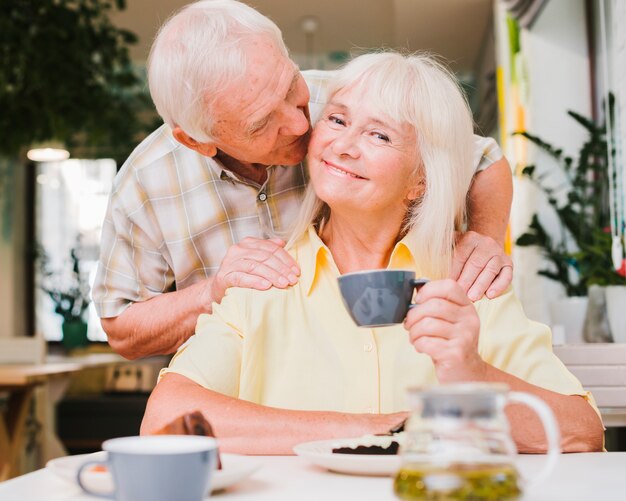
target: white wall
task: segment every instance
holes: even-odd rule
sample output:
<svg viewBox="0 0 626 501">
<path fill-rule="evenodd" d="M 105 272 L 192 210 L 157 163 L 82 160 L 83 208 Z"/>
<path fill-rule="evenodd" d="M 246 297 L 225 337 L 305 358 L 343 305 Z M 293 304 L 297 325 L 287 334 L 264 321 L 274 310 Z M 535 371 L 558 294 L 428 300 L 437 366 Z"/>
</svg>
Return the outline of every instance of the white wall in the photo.
<svg viewBox="0 0 626 501">
<path fill-rule="evenodd" d="M 626 3 L 622 0 L 613 0 L 612 28 L 614 49 L 613 58 L 614 70 L 613 74 L 614 78 L 614 89 L 618 102 L 620 130 L 621 150 L 622 154 L 621 165 L 625 172 L 622 179 L 626 178 L 626 30 L 623 29 L 623 25 L 626 20 Z M 624 199 L 626 202 L 626 181 L 623 187 L 623 193 Z"/>
<path fill-rule="evenodd" d="M 566 110 L 574 110 L 586 116 L 591 115 L 591 92 L 585 21 L 584 0 L 550 0 L 532 28 L 522 32 L 521 41 L 527 86 L 523 97 L 527 108 L 526 129 L 550 143 L 563 148 L 566 153 L 575 155 L 586 136 L 585 130 L 566 114 Z M 515 287 L 530 318 L 549 323 L 548 302 L 565 294 L 561 286 L 535 274 L 541 265 L 537 250 L 528 248 L 514 248 L 515 274 Z M 547 204 L 527 181 L 516 179 L 511 228 L 514 239 L 525 230 L 532 214 L 538 211 L 542 220 L 552 234 L 559 234 L 559 227 Z M 557 169 L 552 159 L 530 147 L 528 153 L 528 161 L 546 169 Z"/>
</svg>

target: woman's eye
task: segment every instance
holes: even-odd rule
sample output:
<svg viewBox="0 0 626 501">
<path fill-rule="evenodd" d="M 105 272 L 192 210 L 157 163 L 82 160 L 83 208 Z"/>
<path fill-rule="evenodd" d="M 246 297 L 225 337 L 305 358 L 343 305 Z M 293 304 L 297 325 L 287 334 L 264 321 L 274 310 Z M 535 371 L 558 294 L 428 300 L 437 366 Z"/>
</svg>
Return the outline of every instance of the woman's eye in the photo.
<svg viewBox="0 0 626 501">
<path fill-rule="evenodd" d="M 378 132 L 372 132 L 373 136 L 385 142 L 390 142 L 390 137 L 385 134 Z"/>
<path fill-rule="evenodd" d="M 334 124 L 341 125 L 345 125 L 345 122 L 339 117 L 335 115 L 329 115 L 328 117 L 328 121 Z"/>
</svg>

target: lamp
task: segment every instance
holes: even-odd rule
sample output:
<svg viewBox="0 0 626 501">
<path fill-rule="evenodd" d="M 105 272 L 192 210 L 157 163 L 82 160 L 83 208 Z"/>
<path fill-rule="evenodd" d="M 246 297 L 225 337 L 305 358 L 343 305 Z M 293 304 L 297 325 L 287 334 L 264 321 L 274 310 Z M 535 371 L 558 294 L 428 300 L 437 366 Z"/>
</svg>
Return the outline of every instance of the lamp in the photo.
<svg viewBox="0 0 626 501">
<path fill-rule="evenodd" d="M 48 141 L 34 145 L 27 151 L 27 158 L 34 162 L 50 162 L 66 160 L 70 157 L 70 153 L 65 148 L 63 144 L 57 141 Z"/>
<path fill-rule="evenodd" d="M 305 35 L 305 46 L 306 54 L 308 61 L 307 66 L 313 69 L 314 39 L 315 35 L 319 28 L 319 20 L 314 16 L 309 15 L 302 18 L 300 23 L 300 27 L 302 31 Z"/>
<path fill-rule="evenodd" d="M 313 35 L 318 31 L 319 25 L 319 20 L 314 16 L 306 16 L 301 19 L 301 29 L 305 34 L 309 35 Z"/>
</svg>

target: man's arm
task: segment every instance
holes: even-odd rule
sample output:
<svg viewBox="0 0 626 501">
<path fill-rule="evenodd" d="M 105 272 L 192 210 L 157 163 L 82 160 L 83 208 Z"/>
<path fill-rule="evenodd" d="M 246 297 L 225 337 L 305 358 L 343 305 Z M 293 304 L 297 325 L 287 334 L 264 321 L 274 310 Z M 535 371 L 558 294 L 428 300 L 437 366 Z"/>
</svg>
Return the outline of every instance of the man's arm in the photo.
<svg viewBox="0 0 626 501">
<path fill-rule="evenodd" d="M 324 411 L 309 411 L 289 410 L 264 406 L 224 395 L 207 389 L 177 373 L 167 373 L 157 385 L 149 399 L 141 427 L 141 435 L 153 433 L 183 414 L 198 410 L 209 420 L 220 442 L 220 450 L 242 454 L 291 455 L 296 444 L 308 441 L 361 436 L 365 434 L 384 433 L 401 423 L 409 415 L 402 413 L 381 415 L 369 414 L 354 414 Z"/>
<path fill-rule="evenodd" d="M 460 235 L 456 243 L 454 258 L 450 277 L 457 281 L 472 300 L 476 301 L 486 293 L 489 298 L 496 297 L 504 292 L 512 280 L 512 260 L 504 253 L 504 241 L 509 218 L 512 198 L 512 176 L 509 164 L 504 156 L 487 168 L 476 173 L 469 193 L 468 202 L 469 225 L 467 232 Z"/>
<path fill-rule="evenodd" d="M 102 326 L 106 333 L 111 347 L 122 356 L 131 359 L 174 352 L 193 334 L 198 316 L 202 313 L 211 313 L 213 302 L 220 303 L 228 287 L 242 287 L 265 290 L 271 287 L 285 288 L 296 283 L 300 272 L 297 264 L 284 248 L 284 242 L 278 239 L 264 240 L 252 238 L 247 238 L 229 249 L 215 277 L 204 280 L 182 290 L 161 294 L 145 301 L 132 303 L 123 313 L 116 317 L 101 319 Z"/>
<path fill-rule="evenodd" d="M 207 279 L 184 289 L 159 295 L 146 301 L 133 303 L 120 315 L 116 317 L 100 319 L 102 326 L 107 335 L 110 346 L 118 353 L 129 360 L 153 355 L 173 353 L 193 334 L 197 319 L 201 313 L 210 312 L 210 304 L 203 298 L 207 297 L 212 279 Z"/>
<path fill-rule="evenodd" d="M 512 176 L 510 166 L 507 159 L 503 157 L 485 169 L 476 173 L 469 193 L 468 206 L 469 222 L 468 229 L 491 238 L 503 247 L 510 213 L 513 192 L 512 183 Z"/>
</svg>

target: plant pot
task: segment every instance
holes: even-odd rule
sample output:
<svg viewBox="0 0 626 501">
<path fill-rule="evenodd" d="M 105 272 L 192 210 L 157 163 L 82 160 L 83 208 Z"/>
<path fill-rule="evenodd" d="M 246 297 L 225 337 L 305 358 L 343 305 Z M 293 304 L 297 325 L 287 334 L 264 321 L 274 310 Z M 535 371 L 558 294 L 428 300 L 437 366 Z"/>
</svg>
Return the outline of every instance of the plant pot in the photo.
<svg viewBox="0 0 626 501">
<path fill-rule="evenodd" d="M 608 321 L 612 337 L 615 343 L 626 343 L 626 286 L 607 286 L 605 290 Z"/>
<path fill-rule="evenodd" d="M 550 304 L 551 323 L 553 328 L 556 326 L 562 326 L 566 344 L 579 344 L 584 343 L 583 332 L 585 318 L 587 309 L 588 299 L 586 296 L 576 296 L 563 298 L 555 301 Z"/>
<path fill-rule="evenodd" d="M 585 341 L 589 343 L 608 343 L 613 341 L 608 320 L 606 302 L 606 287 L 595 284 L 588 286 L 588 299 L 587 312 L 585 320 L 584 335 Z"/>
<path fill-rule="evenodd" d="M 68 351 L 76 348 L 85 346 L 88 344 L 87 331 L 88 326 L 86 322 L 79 319 L 80 320 L 64 321 L 62 327 L 63 337 L 62 342 L 64 346 Z"/>
</svg>

